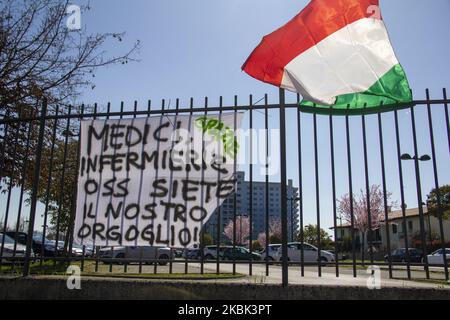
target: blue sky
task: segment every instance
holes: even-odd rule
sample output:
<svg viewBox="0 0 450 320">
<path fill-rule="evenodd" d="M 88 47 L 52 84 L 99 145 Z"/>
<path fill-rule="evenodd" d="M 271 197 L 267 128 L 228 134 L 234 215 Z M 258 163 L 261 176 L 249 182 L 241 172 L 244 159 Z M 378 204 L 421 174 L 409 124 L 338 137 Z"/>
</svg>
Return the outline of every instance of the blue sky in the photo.
<svg viewBox="0 0 450 320">
<path fill-rule="evenodd" d="M 255 102 L 267 93 L 271 102 L 277 102 L 278 89 L 255 80 L 240 71 L 240 67 L 262 37 L 284 24 L 301 10 L 308 1 L 278 0 L 132 0 L 91 0 L 91 10 L 82 16 L 82 25 L 92 32 L 128 32 L 125 41 L 108 43 L 105 49 L 109 55 L 121 54 L 137 39 L 143 44 L 139 54 L 141 62 L 106 68 L 96 73 L 94 90 L 86 89 L 79 100 L 88 103 L 98 102 L 103 105 L 111 101 L 113 108 L 117 108 L 122 100 L 130 109 L 135 99 L 143 109 L 150 98 L 156 106 L 163 98 L 172 103 L 179 97 L 185 107 L 192 96 L 199 106 L 205 96 L 209 96 L 211 105 L 217 104 L 220 96 L 224 96 L 225 104 L 232 104 L 234 94 L 239 95 L 240 104 L 248 104 L 248 95 L 253 93 Z M 407 74 L 416 99 L 424 98 L 425 88 L 429 88 L 433 98 L 442 98 L 442 87 L 450 88 L 449 32 L 450 28 L 450 0 L 399 0 L 393 1 L 381 0 L 381 10 L 397 55 Z M 315 189 L 312 135 L 312 116 L 304 115 L 302 125 L 304 173 L 303 192 L 305 203 L 304 214 L 306 223 L 316 223 Z M 331 195 L 328 134 L 328 118 L 318 117 L 319 143 L 319 163 L 321 195 L 321 224 L 326 228 L 333 224 Z M 438 167 L 440 172 L 440 184 L 450 183 L 449 156 L 443 107 L 433 107 Z M 391 115 L 383 115 L 388 183 L 388 190 L 393 193 L 392 199 L 400 202 L 392 119 Z M 343 118 L 337 118 L 335 126 L 337 180 L 337 196 L 348 193 Z M 355 191 L 364 187 L 364 174 L 362 162 L 361 118 L 351 118 L 352 156 Z M 381 183 L 376 117 L 369 116 L 367 129 L 369 152 L 370 183 Z M 298 186 L 295 112 L 289 109 L 287 122 L 288 138 L 288 174 Z M 417 111 L 419 139 L 419 153 L 430 153 L 426 108 L 418 107 Z M 405 163 L 405 189 L 408 207 L 417 207 L 412 163 Z M 402 152 L 413 153 L 408 111 L 400 111 L 402 143 Z M 424 195 L 432 188 L 434 181 L 432 175 L 432 163 L 421 164 Z M 278 114 L 274 111 L 270 116 L 270 128 L 278 128 Z M 261 125 L 262 114 L 254 113 L 256 125 Z M 255 179 L 263 179 L 255 167 Z M 288 95 L 288 100 L 293 102 L 294 95 Z M 73 4 L 83 4 L 80 0 Z"/>
</svg>

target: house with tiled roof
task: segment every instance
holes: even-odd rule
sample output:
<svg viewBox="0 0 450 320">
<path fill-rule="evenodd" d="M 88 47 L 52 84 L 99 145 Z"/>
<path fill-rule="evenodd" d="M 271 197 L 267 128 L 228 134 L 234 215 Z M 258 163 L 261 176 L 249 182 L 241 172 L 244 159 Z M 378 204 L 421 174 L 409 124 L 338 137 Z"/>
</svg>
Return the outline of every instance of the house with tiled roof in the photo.
<svg viewBox="0 0 450 320">
<path fill-rule="evenodd" d="M 409 209 L 399 210 L 388 212 L 389 240 L 391 249 L 410 247 L 414 247 L 415 241 L 420 238 L 421 230 L 421 215 L 418 208 L 413 208 Z M 436 239 L 440 239 L 440 226 L 439 219 L 428 213 L 427 207 L 423 205 L 423 223 L 426 240 L 429 241 Z M 385 219 L 382 219 L 380 228 L 372 231 L 372 243 L 374 247 L 384 251 L 388 246 L 388 237 Z M 339 242 L 351 238 L 351 223 L 338 219 L 336 227 L 336 240 Z M 443 226 L 445 243 L 450 241 L 450 220 L 442 220 Z M 357 246 L 361 243 L 362 235 L 357 229 L 354 233 Z M 335 229 L 333 227 L 329 229 Z"/>
</svg>

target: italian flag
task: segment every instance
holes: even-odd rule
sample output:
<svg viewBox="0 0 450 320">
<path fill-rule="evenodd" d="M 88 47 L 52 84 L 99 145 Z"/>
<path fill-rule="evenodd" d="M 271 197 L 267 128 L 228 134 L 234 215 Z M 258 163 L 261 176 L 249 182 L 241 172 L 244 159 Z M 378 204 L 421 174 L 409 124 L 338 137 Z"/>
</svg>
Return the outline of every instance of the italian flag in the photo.
<svg viewBox="0 0 450 320">
<path fill-rule="evenodd" d="M 412 101 L 411 91 L 404 70 L 397 59 L 389 39 L 388 33 L 381 17 L 378 0 L 312 0 L 299 14 L 281 28 L 266 36 L 246 61 L 242 68 L 247 74 L 257 79 L 300 94 L 304 97 L 299 107 L 307 110 L 318 112 L 353 112 L 386 110 Z"/>
</svg>

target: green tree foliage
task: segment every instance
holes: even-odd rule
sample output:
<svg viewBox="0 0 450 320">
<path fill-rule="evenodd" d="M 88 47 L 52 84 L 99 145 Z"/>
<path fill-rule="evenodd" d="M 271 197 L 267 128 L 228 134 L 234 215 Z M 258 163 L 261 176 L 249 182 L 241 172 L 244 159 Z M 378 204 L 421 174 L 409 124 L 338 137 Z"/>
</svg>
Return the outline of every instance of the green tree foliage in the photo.
<svg viewBox="0 0 450 320">
<path fill-rule="evenodd" d="M 440 199 L 440 205 L 442 212 L 442 217 L 445 221 L 450 218 L 450 185 L 444 185 L 438 189 L 434 189 L 428 194 L 427 199 L 427 204 L 428 212 L 435 217 L 439 218 L 440 214 L 439 209 L 438 194 Z"/>
<path fill-rule="evenodd" d="M 204 246 L 212 245 L 214 241 L 213 242 L 213 237 L 208 233 L 204 233 L 202 237 L 201 238 L 202 242 Z"/>
<path fill-rule="evenodd" d="M 261 249 L 262 249 L 262 247 L 259 242 L 258 240 L 254 240 L 253 242 L 252 240 L 252 249 L 253 251 L 257 251 Z"/>
<path fill-rule="evenodd" d="M 318 234 L 318 230 L 316 225 L 309 224 L 304 227 L 303 232 L 303 242 L 308 243 L 313 245 L 319 247 Z M 323 249 L 332 249 L 332 246 L 333 242 L 330 235 L 323 229 L 320 229 L 320 247 Z M 301 241 L 300 235 L 297 236 L 297 241 Z"/>
</svg>

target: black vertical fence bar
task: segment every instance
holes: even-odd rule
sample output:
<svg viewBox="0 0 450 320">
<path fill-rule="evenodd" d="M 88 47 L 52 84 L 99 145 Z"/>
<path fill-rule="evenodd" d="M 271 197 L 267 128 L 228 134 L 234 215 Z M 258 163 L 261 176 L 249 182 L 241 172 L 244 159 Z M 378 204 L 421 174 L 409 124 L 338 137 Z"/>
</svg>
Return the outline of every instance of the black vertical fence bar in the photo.
<svg viewBox="0 0 450 320">
<path fill-rule="evenodd" d="M 265 261 L 266 276 L 269 276 L 269 250 L 270 238 L 269 204 L 270 206 L 269 197 L 269 162 L 268 164 L 269 158 L 269 132 L 268 109 L 268 96 L 269 95 L 265 94 L 264 99 L 264 115 L 265 137 L 265 236 L 266 240 L 265 247 L 265 257 L 266 263 Z"/>
<path fill-rule="evenodd" d="M 329 121 L 330 155 L 331 167 L 332 191 L 333 213 L 334 241 L 335 271 L 336 277 L 339 277 L 339 258 L 338 254 L 339 250 L 339 244 L 337 230 L 337 217 L 336 198 L 336 194 L 335 171 L 335 166 L 334 143 L 334 131 L 332 109 L 332 105 L 330 108 L 331 111 L 329 117 Z M 342 239 L 340 239 L 340 240 L 342 244 Z"/>
<path fill-rule="evenodd" d="M 280 156 L 281 178 L 281 195 L 280 199 L 281 203 L 281 215 L 282 237 L 282 286 L 287 288 L 288 284 L 288 242 L 287 211 L 287 183 L 286 160 L 286 127 L 285 94 L 285 90 L 280 88 L 279 93 L 279 106 L 280 144 Z"/>
<path fill-rule="evenodd" d="M 26 140 L 25 155 L 22 160 L 22 166 L 20 176 L 20 183 L 19 181 L 20 189 L 20 193 L 17 212 L 15 232 L 14 235 L 13 261 L 15 267 L 16 250 L 18 242 L 18 235 L 20 224 L 20 222 L 22 215 L 23 200 L 25 191 L 26 174 L 29 160 L 28 161 L 29 153 L 31 136 L 33 125 L 33 121 L 28 123 L 27 135 Z M 18 125 L 20 126 L 20 122 Z"/>
<path fill-rule="evenodd" d="M 23 276 L 28 276 L 30 272 L 30 261 L 33 242 L 32 236 L 34 228 L 35 218 L 36 212 L 38 191 L 40 174 L 42 153 L 43 143 L 45 131 L 45 118 L 47 114 L 47 100 L 48 99 L 44 98 L 41 111 L 39 126 L 39 130 L 37 147 L 36 151 L 35 166 L 33 182 L 33 186 L 31 194 L 30 207 L 30 213 L 28 229 L 28 233 L 25 258 L 24 263 L 23 272 Z"/>
<path fill-rule="evenodd" d="M 177 98 L 175 104 L 175 113 L 174 130 L 178 130 L 177 123 L 178 116 L 179 114 L 180 102 L 179 98 Z M 169 273 L 172 274 L 173 272 L 173 262 L 175 255 L 175 251 L 172 247 L 170 252 L 169 269 Z M 172 146 L 174 143 L 175 142 L 172 142 Z M 179 134 L 178 132 L 177 136 Z M 174 174 L 172 173 L 171 173 L 172 175 Z M 172 147 L 173 149 L 173 146 Z"/>
<path fill-rule="evenodd" d="M 347 152 L 348 174 L 349 197 L 350 215 L 351 229 L 352 251 L 352 258 L 353 276 L 356 277 L 357 275 L 356 261 L 355 242 L 355 229 L 354 218 L 353 195 L 352 169 L 350 136 L 349 119 L 349 115 L 345 115 L 346 127 L 346 132 Z"/>
<path fill-rule="evenodd" d="M 252 275 L 253 270 L 252 259 L 253 225 L 253 201 L 254 197 L 253 190 L 253 98 L 251 94 L 249 97 L 249 109 L 250 107 L 249 116 L 250 138 L 250 143 L 249 147 L 250 147 L 249 171 L 250 181 L 249 190 L 250 196 L 249 201 L 250 199 L 249 206 L 249 248 L 250 252 L 249 271 L 249 275 Z M 241 231 L 242 234 L 242 230 Z"/>
<path fill-rule="evenodd" d="M 439 228 L 441 244 L 441 247 L 443 251 L 443 260 L 446 280 L 449 280 L 448 265 L 446 254 L 446 246 L 444 233 L 443 218 L 442 198 L 440 193 L 439 184 L 436 155 L 434 135 L 432 120 L 432 114 L 431 110 L 429 89 L 426 89 L 427 109 L 429 129 L 430 141 L 432 153 L 432 158 L 434 179 L 435 185 L 436 195 L 438 214 Z M 431 233 L 431 225 L 428 227 L 430 228 L 429 232 Z M 430 215 L 430 212 L 427 214 Z"/>
<path fill-rule="evenodd" d="M 99 262 L 99 251 L 100 247 L 95 245 L 95 240 L 94 242 L 94 246 L 93 250 L 95 250 L 94 254 L 95 258 L 95 272 L 98 272 Z M 107 112 L 106 120 L 109 120 L 110 116 L 109 115 L 111 111 L 111 103 L 107 102 L 107 108 L 106 112 Z M 92 120 L 97 120 L 97 116 L 96 116 L 98 108 L 98 104 L 96 102 L 94 105 L 94 111 L 95 115 Z M 111 258 L 115 257 L 114 256 L 114 248 L 115 247 L 111 246 L 110 253 Z M 113 263 L 114 262 L 110 261 L 109 266 L 109 272 L 111 273 L 113 270 Z M 102 173 L 100 173 L 99 185 L 100 184 L 101 186 L 102 180 Z M 105 139 L 102 139 L 102 147 L 105 142 Z M 103 148 L 100 153 L 100 155 L 103 155 Z M 97 195 L 97 200 L 99 196 L 99 192 Z"/>
<path fill-rule="evenodd" d="M 95 240 L 94 241 L 94 246 L 93 250 L 95 251 L 94 256 L 95 254 L 95 261 L 94 268 L 95 272 L 98 272 L 99 264 L 99 259 L 100 247 L 96 245 Z M 93 120 L 97 120 L 98 105 L 96 102 L 94 105 L 94 111 L 95 117 L 94 115 Z M 106 117 L 107 121 L 109 118 L 109 114 L 111 110 L 111 105 L 109 102 L 107 105 L 107 112 L 108 116 Z M 111 246 L 110 254 L 112 259 L 114 255 L 114 248 L 115 247 Z M 109 272 L 112 272 L 112 262 L 113 264 L 112 260 L 109 265 Z M 102 181 L 102 172 L 100 175 L 100 185 Z M 102 145 L 107 142 L 103 141 L 106 139 L 102 139 Z M 103 154 L 103 147 L 100 153 L 102 156 Z M 99 196 L 99 193 L 97 193 L 97 196 Z M 97 211 L 96 209 L 96 213 L 97 215 Z"/>
<path fill-rule="evenodd" d="M 234 192 L 234 196 L 233 200 L 234 204 L 233 215 L 233 252 L 235 252 L 236 248 L 236 237 L 237 233 L 236 230 L 237 224 L 236 226 L 237 212 L 237 192 Z M 235 115 L 234 128 L 236 132 L 236 119 L 238 104 L 238 98 L 236 94 L 234 97 L 234 111 Z M 236 258 L 234 254 L 233 255 L 233 275 L 237 274 L 236 273 Z M 234 174 L 236 177 L 237 168 L 236 159 L 236 155 L 235 153 Z M 244 186 L 242 185 L 241 184 L 241 188 Z M 244 191 L 241 189 L 241 193 L 242 192 Z M 242 206 L 242 201 L 241 204 Z"/>
<path fill-rule="evenodd" d="M 149 99 L 147 102 L 147 112 L 146 116 L 149 117 L 150 115 L 152 103 L 153 102 Z M 142 273 L 142 259 L 141 257 L 139 264 L 139 273 Z M 140 252 L 142 258 L 143 252 L 143 248 L 141 248 L 141 254 Z"/>
<path fill-rule="evenodd" d="M 445 116 L 446 122 L 447 133 L 448 145 L 449 149 L 448 150 L 450 154 L 450 119 L 449 115 L 447 99 L 447 95 L 446 88 L 443 88 L 443 97 L 445 102 L 444 103 Z M 1 175 L 0 177 L 1 179 Z"/>
<path fill-rule="evenodd" d="M 81 145 L 81 122 L 83 121 L 84 117 L 85 108 L 84 104 L 81 105 L 80 116 L 80 120 L 78 136 L 78 152 L 76 168 L 76 175 L 77 179 L 79 174 L 80 168 Z M 86 255 L 86 245 L 82 244 L 82 253 L 80 265 L 80 269 L 83 273 L 84 267 Z M 77 197 L 77 194 L 74 196 Z M 77 185 L 78 185 L 78 181 L 77 181 Z"/>
<path fill-rule="evenodd" d="M 139 248 L 139 254 L 138 269 L 138 273 L 141 274 L 142 272 L 142 266 L 143 252 L 143 248 L 141 245 Z M 134 103 L 134 111 L 133 118 L 135 119 L 137 116 L 138 107 L 138 103 L 136 100 Z M 142 180 L 142 177 L 141 178 Z M 140 187 L 141 189 L 141 186 Z"/>
<path fill-rule="evenodd" d="M 204 274 L 204 262 L 205 258 L 204 253 L 204 237 L 205 229 L 204 231 L 205 226 L 203 222 L 201 222 L 201 229 L 202 231 L 200 237 L 201 264 L 200 269 L 201 274 Z M 200 157 L 201 163 L 201 181 L 204 181 L 204 167 L 203 165 L 205 153 L 205 132 L 206 131 L 202 130 L 202 152 Z M 207 110 L 208 106 L 208 97 L 205 97 L 204 102 L 204 115 L 206 116 L 208 112 Z M 201 189 L 201 207 L 203 207 L 204 201 L 203 194 L 204 189 L 202 184 Z M 216 239 L 217 243 L 218 239 Z"/>
<path fill-rule="evenodd" d="M 54 250 L 55 255 L 59 255 L 59 248 L 60 226 L 62 213 L 62 208 L 64 207 L 65 177 L 67 160 L 68 148 L 68 143 L 70 127 L 70 122 L 71 118 L 70 116 L 72 111 L 72 107 L 73 106 L 69 105 L 68 110 L 68 115 L 66 123 L 64 143 L 63 160 L 61 164 L 61 178 L 59 182 L 59 186 L 58 209 L 58 214 L 56 228 L 56 234 Z M 55 259 L 53 264 L 53 268 L 56 269 L 57 260 Z"/>
<path fill-rule="evenodd" d="M 1 191 L 1 186 L 3 179 L 4 169 L 5 165 L 6 151 L 7 140 L 9 128 L 9 126 L 7 122 L 4 126 L 3 141 L 1 153 L 0 170 L 0 189 Z M 6 120 L 8 117 L 6 114 L 5 116 Z"/>
<path fill-rule="evenodd" d="M 122 120 L 124 115 L 125 109 L 124 103 L 122 100 L 120 107 L 119 126 L 121 122 L 120 120 Z M 124 260 L 123 263 L 123 269 L 124 273 L 127 273 L 128 269 L 128 260 Z M 125 249 L 125 254 L 123 258 L 124 259 L 126 259 L 126 247 Z M 116 155 L 116 150 L 114 150 L 114 155 Z M 116 141 L 117 143 L 117 139 L 116 137 Z M 115 177 L 114 175 L 113 177 Z"/>
<path fill-rule="evenodd" d="M 316 206 L 316 210 L 317 232 L 317 248 L 318 246 L 317 254 L 318 276 L 321 277 L 322 275 L 322 265 L 321 250 L 320 219 L 320 193 L 319 172 L 318 163 L 319 159 L 318 150 L 317 124 L 317 116 L 315 112 L 313 115 L 314 143 L 314 158 L 315 180 Z"/>
<path fill-rule="evenodd" d="M 379 137 L 380 155 L 380 159 L 382 175 L 383 200 L 384 218 L 386 235 L 387 245 L 387 253 L 389 269 L 389 277 L 393 278 L 392 271 L 391 246 L 390 241 L 389 218 L 389 210 L 387 200 L 388 199 L 387 192 L 386 177 L 384 148 L 383 133 L 382 118 L 381 113 L 378 113 L 378 127 Z M 405 229 L 405 223 L 404 225 L 404 231 Z"/>
<path fill-rule="evenodd" d="M 78 136 L 78 140 L 76 160 L 73 165 L 73 169 L 75 178 L 75 182 L 72 199 L 71 213 L 69 221 L 69 224 L 67 232 L 66 239 L 69 245 L 67 254 L 68 260 L 69 265 L 70 263 L 70 257 L 72 256 L 72 252 L 74 239 L 73 235 L 75 222 L 76 205 L 78 186 L 78 167 L 80 162 L 81 144 L 81 122 L 83 118 L 84 110 L 84 105 L 81 105 L 79 112 L 79 116 L 78 118 L 79 122 L 78 129 L 79 127 Z M 82 263 L 84 264 L 85 245 L 82 248 L 82 256 L 81 258 L 83 261 Z"/>
<path fill-rule="evenodd" d="M 425 266 L 424 266 L 426 274 L 426 278 L 429 279 L 430 277 L 429 271 L 429 267 L 427 255 L 427 249 L 426 240 L 425 233 L 426 235 L 425 227 L 423 207 L 422 194 L 420 173 L 418 147 L 416 130 L 415 117 L 415 111 L 413 105 L 410 109 L 411 117 L 412 128 L 414 147 L 414 154 L 415 174 L 416 180 L 417 198 L 419 214 L 419 219 L 421 234 L 421 240 Z"/>
<path fill-rule="evenodd" d="M 401 153 L 401 148 L 399 128 L 398 117 L 398 112 L 396 109 L 394 112 L 395 127 L 396 141 L 396 146 L 398 166 L 399 176 L 400 192 L 401 200 L 402 220 L 404 224 L 405 230 L 404 228 L 405 234 L 405 247 L 407 255 L 406 257 L 407 259 L 406 264 L 407 262 L 407 273 L 408 279 L 411 279 L 411 267 L 410 263 L 411 263 L 409 251 L 408 240 L 408 232 L 406 226 L 406 208 L 404 188 L 403 170 L 402 166 Z M 386 226 L 388 230 L 387 232 L 390 233 L 390 228 L 388 222 Z"/>
<path fill-rule="evenodd" d="M 41 250 L 41 257 L 40 264 L 42 267 L 42 263 L 45 258 L 45 243 L 47 230 L 48 214 L 49 207 L 50 201 L 50 189 L 52 181 L 53 167 L 55 150 L 56 136 L 56 132 L 58 128 L 58 119 L 55 119 L 54 121 L 52 133 L 51 147 L 50 151 L 49 168 L 47 180 L 46 193 L 45 199 L 44 220 L 42 227 Z M 59 112 L 59 106 L 56 105 L 55 116 L 58 116 Z M 41 258 L 44 257 L 44 259 Z"/>
<path fill-rule="evenodd" d="M 370 261 L 373 266 L 373 259 L 372 238 L 373 236 L 371 207 L 370 194 L 369 171 L 368 166 L 367 145 L 366 128 L 366 118 L 364 114 L 362 116 L 362 125 L 363 147 L 364 162 L 365 182 L 366 193 L 367 215 L 368 228 L 367 235 L 367 239 L 364 239 L 365 235 L 361 235 L 363 241 L 363 245 L 362 252 L 363 253 L 362 260 L 363 266 L 365 263 L 364 258 L 366 249 L 365 251 L 364 245 L 366 241 L 369 248 Z"/>
<path fill-rule="evenodd" d="M 222 212 L 222 206 L 220 206 L 220 200 L 218 197 L 217 202 L 217 222 L 216 235 L 217 239 L 216 254 L 216 274 L 220 274 L 220 252 L 221 234 Z M 221 121 L 222 113 L 223 102 L 223 98 L 224 97 L 220 96 L 219 101 L 220 110 L 219 113 L 219 122 Z M 218 170 L 217 181 L 220 181 L 220 170 Z M 220 151 L 218 151 L 219 153 L 220 160 L 220 164 L 222 160 L 222 155 Z M 221 141 L 219 141 L 219 150 L 221 146 Z"/>
<path fill-rule="evenodd" d="M 9 173 L 8 186 L 7 196 L 5 210 L 5 215 L 4 219 L 3 228 L 6 231 L 8 228 L 8 222 L 9 218 L 12 190 L 14 183 L 14 179 L 16 163 L 17 149 L 19 138 L 20 131 L 20 127 L 21 123 L 19 122 L 16 127 L 15 131 L 14 140 L 14 144 L 12 152 L 11 172 Z M 0 251 L 0 268 L 2 267 L 5 238 L 6 237 L 2 237 L 2 241 Z M 21 113 L 19 110 L 19 119 L 21 115 Z M 7 155 L 4 156 L 7 157 Z"/>
<path fill-rule="evenodd" d="M 55 148 L 56 136 L 58 125 L 58 119 L 54 119 L 54 122 L 52 130 L 51 147 L 49 159 L 49 166 L 47 182 L 46 188 L 46 192 L 44 208 L 44 214 L 43 229 L 41 241 L 40 266 L 42 266 L 43 261 L 45 258 L 45 243 L 47 227 L 50 196 L 50 191 L 52 180 L 53 169 L 54 155 Z M 58 116 L 59 112 L 59 107 L 57 104 L 55 112 L 55 116 Z"/>
<path fill-rule="evenodd" d="M 184 248 L 185 256 L 185 260 L 184 267 L 185 265 L 184 271 L 186 275 L 188 272 L 189 263 L 188 260 L 189 259 L 188 256 L 189 251 L 187 247 Z M 192 121 L 193 109 L 193 99 L 191 96 L 189 105 L 190 109 L 190 118 Z M 186 180 L 190 179 L 189 178 L 189 171 L 187 171 L 186 176 Z M 187 207 L 187 202 L 185 202 L 185 206 Z M 189 134 L 191 133 L 189 129 Z"/>
<path fill-rule="evenodd" d="M 158 250 L 155 250 L 155 254 L 154 269 L 154 274 L 157 274 L 158 270 L 158 265 L 159 259 L 158 254 Z M 163 117 L 165 113 L 165 99 L 162 99 L 161 104 L 161 111 L 160 116 Z M 157 148 L 158 154 L 160 150 L 160 145 L 158 141 Z M 156 178 L 158 177 L 158 173 L 156 173 Z M 162 124 L 160 120 L 160 125 Z"/>
<path fill-rule="evenodd" d="M 170 113 L 167 117 L 172 126 L 173 130 L 176 130 L 176 126 L 177 118 L 179 107 L 179 99 L 176 99 L 175 118 L 172 125 L 172 121 L 170 118 Z M 169 261 L 169 274 L 172 274 L 173 266 L 173 258 L 174 252 L 173 248 L 170 248 Z M 169 191 L 168 200 L 169 204 L 171 202 L 170 195 L 172 192 L 173 173 L 172 171 L 169 175 L 169 186 L 170 184 Z M 167 231 L 169 235 L 169 227 L 170 221 L 168 224 Z M 169 108 L 170 110 L 170 105 L 171 101 L 169 100 L 168 110 Z M 172 149 L 174 144 L 172 141 L 171 145 Z M 158 258 L 159 260 L 159 256 L 158 254 Z"/>
<path fill-rule="evenodd" d="M 142 247 L 140 247 L 139 250 L 139 254 L 140 256 L 138 266 L 138 273 L 141 274 L 143 270 L 143 264 L 142 266 L 143 260 L 143 252 L 144 248 Z M 146 116 L 148 117 L 150 116 L 151 104 L 151 100 L 148 100 L 147 103 L 147 112 L 148 112 Z M 142 181 L 142 178 L 141 179 Z"/>
<path fill-rule="evenodd" d="M 299 224 L 300 228 L 299 233 L 299 237 L 301 245 L 300 257 L 301 269 L 301 275 L 303 278 L 305 273 L 304 262 L 304 231 L 303 224 L 304 226 L 303 217 L 303 186 L 302 163 L 302 145 L 301 122 L 301 112 L 299 108 L 297 111 L 297 127 L 298 157 L 298 165 L 299 187 L 299 196 L 300 200 L 299 207 Z M 301 102 L 300 101 L 300 97 L 301 96 L 297 95 L 297 103 Z"/>
</svg>

